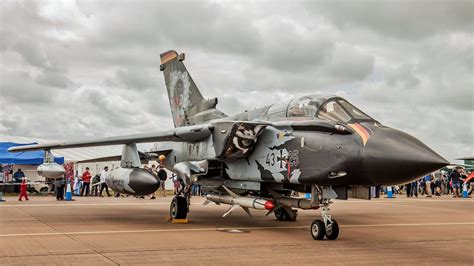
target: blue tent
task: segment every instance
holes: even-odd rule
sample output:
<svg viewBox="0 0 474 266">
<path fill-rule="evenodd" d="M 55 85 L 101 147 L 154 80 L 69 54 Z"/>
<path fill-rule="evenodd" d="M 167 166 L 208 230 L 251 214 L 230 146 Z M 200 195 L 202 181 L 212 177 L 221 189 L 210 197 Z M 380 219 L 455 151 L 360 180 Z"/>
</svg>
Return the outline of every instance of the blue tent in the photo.
<svg viewBox="0 0 474 266">
<path fill-rule="evenodd" d="M 39 151 L 17 152 L 8 152 L 8 148 L 15 146 L 21 146 L 35 144 L 35 143 L 22 144 L 10 142 L 0 142 L 0 164 L 16 164 L 37 165 L 42 164 L 44 156 L 44 151 Z M 55 157 L 55 162 L 59 164 L 64 164 L 64 157 Z"/>
</svg>

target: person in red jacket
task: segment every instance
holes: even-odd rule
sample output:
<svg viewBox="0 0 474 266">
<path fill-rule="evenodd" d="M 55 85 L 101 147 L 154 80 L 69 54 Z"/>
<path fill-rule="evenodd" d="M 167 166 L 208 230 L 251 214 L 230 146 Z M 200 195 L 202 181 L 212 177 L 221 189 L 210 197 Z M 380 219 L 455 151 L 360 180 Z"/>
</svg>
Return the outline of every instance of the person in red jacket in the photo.
<svg viewBox="0 0 474 266">
<path fill-rule="evenodd" d="M 470 174 L 469 174 L 464 182 L 465 184 L 469 184 L 468 196 L 469 195 L 471 195 L 474 190 L 474 170 L 471 170 Z"/>
<path fill-rule="evenodd" d="M 24 196 L 26 200 L 30 200 L 28 198 L 27 191 L 27 187 L 26 178 L 24 178 L 23 177 L 22 182 L 20 186 L 20 194 L 19 201 L 22 201 L 22 199 Z"/>
<path fill-rule="evenodd" d="M 89 195 L 90 185 L 91 177 L 92 177 L 89 171 L 89 169 L 90 168 L 86 167 L 86 170 L 83 172 L 82 177 L 83 184 L 81 189 L 80 196 L 83 196 L 85 189 L 85 196 L 87 196 Z"/>
<path fill-rule="evenodd" d="M 474 182 L 474 170 L 471 170 L 470 174 L 468 175 L 464 182 L 465 183 Z"/>
</svg>

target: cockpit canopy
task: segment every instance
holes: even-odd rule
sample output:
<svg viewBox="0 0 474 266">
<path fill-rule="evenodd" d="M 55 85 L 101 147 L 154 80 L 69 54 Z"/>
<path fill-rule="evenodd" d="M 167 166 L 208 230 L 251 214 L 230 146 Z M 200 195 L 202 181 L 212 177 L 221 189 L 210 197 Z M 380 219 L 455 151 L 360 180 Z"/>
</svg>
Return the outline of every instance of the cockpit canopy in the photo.
<svg viewBox="0 0 474 266">
<path fill-rule="evenodd" d="M 327 95 L 317 94 L 315 95 L 305 96 L 294 99 L 286 103 L 274 104 L 267 109 L 267 120 L 277 120 L 285 117 L 290 120 L 310 120 L 316 118 L 346 123 L 353 121 L 375 121 L 375 120 L 342 98 L 334 95 Z"/>
</svg>

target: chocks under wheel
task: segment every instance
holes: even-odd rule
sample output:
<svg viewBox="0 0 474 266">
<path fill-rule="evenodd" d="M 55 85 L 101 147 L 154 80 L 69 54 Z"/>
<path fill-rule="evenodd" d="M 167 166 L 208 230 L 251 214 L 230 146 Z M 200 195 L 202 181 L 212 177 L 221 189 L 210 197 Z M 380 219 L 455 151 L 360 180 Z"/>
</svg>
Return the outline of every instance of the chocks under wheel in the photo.
<svg viewBox="0 0 474 266">
<path fill-rule="evenodd" d="M 189 223 L 189 220 L 187 219 L 173 219 L 170 217 L 165 217 L 165 220 L 168 222 L 170 222 L 174 224 L 185 224 Z"/>
</svg>

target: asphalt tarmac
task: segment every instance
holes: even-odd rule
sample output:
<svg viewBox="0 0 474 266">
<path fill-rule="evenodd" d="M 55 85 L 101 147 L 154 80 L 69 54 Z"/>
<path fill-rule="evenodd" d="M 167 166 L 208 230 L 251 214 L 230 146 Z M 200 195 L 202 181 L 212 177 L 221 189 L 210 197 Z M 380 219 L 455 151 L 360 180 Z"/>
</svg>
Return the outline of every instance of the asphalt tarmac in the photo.
<svg viewBox="0 0 474 266">
<path fill-rule="evenodd" d="M 335 201 L 331 209 L 332 216 L 339 222 L 341 232 L 338 240 L 315 241 L 310 237 L 309 226 L 313 220 L 320 217 L 320 211 L 300 211 L 297 222 L 278 222 L 273 215 L 266 217 L 264 211 L 251 210 L 253 216 L 249 218 L 243 210 L 237 210 L 228 217 L 221 217 L 229 206 L 212 204 L 202 206 L 203 198 L 197 197 L 193 198 L 188 224 L 172 224 L 165 221 L 169 208 L 170 197 L 156 199 L 75 197 L 73 202 L 57 202 L 54 197 L 30 197 L 29 202 L 19 202 L 17 198 L 7 197 L 6 202 L 0 203 L 0 265 L 59 264 L 186 264 L 226 265 L 257 264 L 263 265 L 342 264 L 459 264 L 474 265 L 474 199 L 456 199 L 444 196 L 429 199 L 400 197 L 393 199 Z"/>
</svg>

